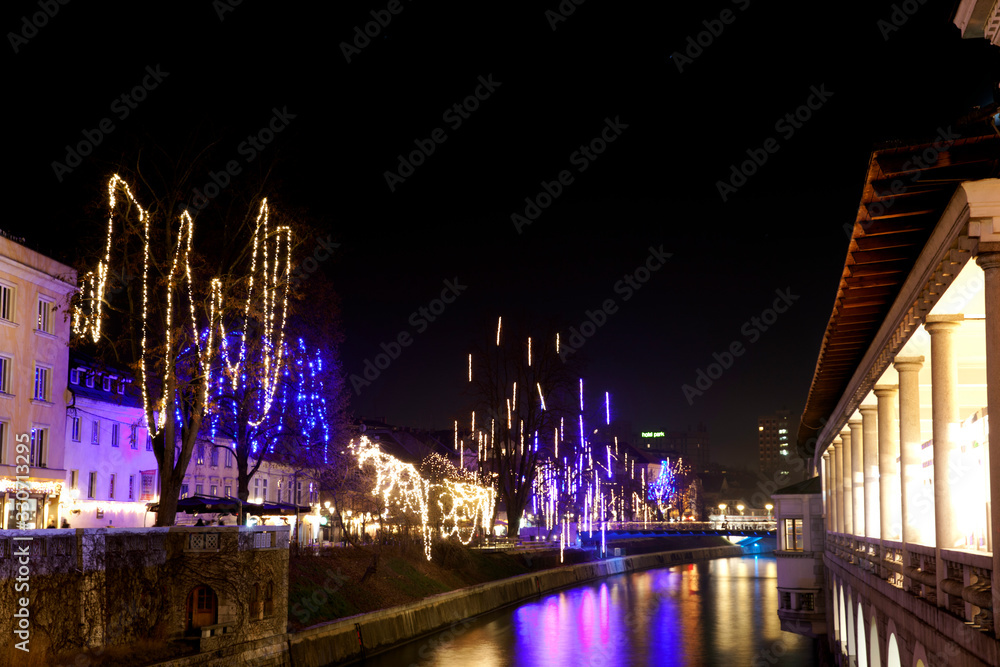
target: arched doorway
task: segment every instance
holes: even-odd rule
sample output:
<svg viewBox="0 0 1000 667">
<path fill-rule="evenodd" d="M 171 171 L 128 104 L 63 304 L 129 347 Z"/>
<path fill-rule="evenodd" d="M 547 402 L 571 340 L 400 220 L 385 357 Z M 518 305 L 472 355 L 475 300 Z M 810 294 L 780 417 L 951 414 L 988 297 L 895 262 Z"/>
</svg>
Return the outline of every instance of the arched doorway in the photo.
<svg viewBox="0 0 1000 667">
<path fill-rule="evenodd" d="M 187 630 L 197 629 L 202 627 L 216 624 L 218 616 L 218 602 L 216 594 L 211 587 L 203 585 L 192 589 L 187 598 Z"/>
<path fill-rule="evenodd" d="M 844 595 L 844 591 L 842 586 L 838 585 L 839 593 L 840 626 L 839 637 L 842 655 L 848 655 L 848 643 L 849 627 L 847 623 L 847 614 Z"/>
</svg>

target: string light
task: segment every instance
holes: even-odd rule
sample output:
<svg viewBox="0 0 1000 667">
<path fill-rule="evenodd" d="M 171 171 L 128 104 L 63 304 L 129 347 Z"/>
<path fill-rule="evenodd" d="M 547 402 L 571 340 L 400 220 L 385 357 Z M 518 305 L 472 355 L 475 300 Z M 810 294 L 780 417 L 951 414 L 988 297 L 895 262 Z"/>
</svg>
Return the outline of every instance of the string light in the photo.
<svg viewBox="0 0 1000 667">
<path fill-rule="evenodd" d="M 425 557 L 431 561 L 431 543 L 432 527 L 429 521 L 429 506 L 432 496 L 436 496 L 436 501 L 442 513 L 440 534 L 445 537 L 455 533 L 464 544 L 469 543 L 477 528 L 485 528 L 492 515 L 495 503 L 495 495 L 492 488 L 446 479 L 436 485 L 424 479 L 413 465 L 405 463 L 382 451 L 379 446 L 363 435 L 357 443 L 352 441 L 349 447 L 357 458 L 359 469 L 371 465 L 375 472 L 375 482 L 371 495 L 381 498 L 386 510 L 385 516 L 391 516 L 391 512 L 415 512 L 420 518 Z M 462 537 L 460 527 L 471 522 L 471 533 L 467 540 Z M 446 460 L 440 467 L 446 470 L 452 467 Z"/>
<path fill-rule="evenodd" d="M 190 264 L 195 223 L 186 209 L 179 217 L 177 237 L 166 282 L 166 300 L 163 354 L 164 377 L 153 382 L 149 376 L 150 354 L 149 334 L 150 322 L 150 269 L 151 257 L 150 214 L 139 202 L 128 183 L 116 173 L 108 182 L 108 200 L 109 210 L 104 258 L 99 261 L 96 270 L 84 274 L 82 292 L 86 297 L 81 304 L 74 307 L 73 330 L 75 335 L 89 336 L 94 343 L 101 339 L 114 233 L 114 225 L 119 191 L 136 208 L 143 231 L 142 319 L 139 367 L 144 411 L 151 437 L 157 436 L 166 423 L 168 397 L 174 384 L 170 379 L 175 370 L 178 353 L 174 348 L 174 322 L 175 292 L 179 283 L 186 282 L 191 337 L 195 351 L 197 374 L 203 378 L 201 394 L 204 406 L 208 404 L 209 390 L 212 384 L 211 360 L 214 354 L 215 328 L 219 327 L 219 335 L 224 350 L 229 345 L 221 318 L 223 307 L 222 281 L 216 277 L 210 281 L 208 322 L 203 345 L 195 306 L 194 281 Z M 276 229 L 272 262 L 268 245 L 268 206 L 265 198 L 258 213 L 247 298 L 244 307 L 244 325 L 238 361 L 232 364 L 225 351 L 222 356 L 234 384 L 243 374 L 240 369 L 245 357 L 250 307 L 253 302 L 256 267 L 259 253 L 263 267 L 261 298 L 263 302 L 264 370 L 264 408 L 261 420 L 251 425 L 259 425 L 270 408 L 281 369 L 288 298 L 286 286 L 291 256 L 291 229 L 285 225 Z M 150 398 L 150 385 L 162 387 L 160 399 L 154 403 Z M 280 322 L 274 322 L 279 290 L 282 292 Z M 279 260 L 284 245 L 284 263 Z M 274 266 L 269 274 L 269 264 Z"/>
</svg>

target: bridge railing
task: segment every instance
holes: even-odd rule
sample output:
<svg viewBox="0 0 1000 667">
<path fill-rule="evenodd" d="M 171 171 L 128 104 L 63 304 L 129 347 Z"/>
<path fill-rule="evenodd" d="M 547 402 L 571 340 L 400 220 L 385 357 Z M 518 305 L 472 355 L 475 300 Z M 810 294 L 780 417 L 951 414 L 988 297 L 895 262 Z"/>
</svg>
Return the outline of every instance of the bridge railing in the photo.
<svg viewBox="0 0 1000 667">
<path fill-rule="evenodd" d="M 774 520 L 750 520 L 745 521 L 721 522 L 717 521 L 703 522 L 693 522 L 689 521 L 679 522 L 611 522 L 607 523 L 607 530 L 612 531 L 630 532 L 649 531 L 670 531 L 695 532 L 727 530 L 736 532 L 743 531 L 775 531 L 778 523 Z"/>
<path fill-rule="evenodd" d="M 962 549 L 940 549 L 944 569 L 939 576 L 937 559 L 938 550 L 932 546 L 829 532 L 826 541 L 827 552 L 845 564 L 876 575 L 888 583 L 934 605 L 938 605 L 938 586 L 944 592 L 945 598 L 940 606 L 973 627 L 989 632 L 994 630 L 991 593 L 992 554 Z"/>
</svg>

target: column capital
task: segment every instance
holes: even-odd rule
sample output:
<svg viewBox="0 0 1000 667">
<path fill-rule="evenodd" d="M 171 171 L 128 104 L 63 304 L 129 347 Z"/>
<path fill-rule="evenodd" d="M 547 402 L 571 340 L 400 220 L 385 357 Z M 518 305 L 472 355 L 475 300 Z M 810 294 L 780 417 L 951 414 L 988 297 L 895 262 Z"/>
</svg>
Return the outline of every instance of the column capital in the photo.
<svg viewBox="0 0 1000 667">
<path fill-rule="evenodd" d="M 842 446 L 842 441 L 838 438 L 837 438 L 832 441 L 831 446 L 833 448 L 839 447 Z"/>
<path fill-rule="evenodd" d="M 852 435 L 852 431 L 848 428 L 846 428 L 840 432 L 842 442 L 844 438 L 850 438 Z"/>
<path fill-rule="evenodd" d="M 874 387 L 873 392 L 878 399 L 889 398 L 893 397 L 898 391 L 898 385 L 878 385 Z"/>
<path fill-rule="evenodd" d="M 901 357 L 897 356 L 892 363 L 898 372 L 915 371 L 920 371 L 925 361 L 925 356 L 919 356 Z"/>
<path fill-rule="evenodd" d="M 848 421 L 848 426 L 852 429 L 861 428 L 863 424 L 862 419 L 854 417 Z"/>
<path fill-rule="evenodd" d="M 981 252 L 977 255 L 976 260 L 977 264 L 985 271 L 992 269 L 1000 268 L 1000 252 L 996 251 L 989 251 L 985 252 Z M 981 241 L 980 248 L 984 245 Z"/>
<path fill-rule="evenodd" d="M 929 334 L 934 334 L 953 331 L 959 327 L 964 320 L 964 315 L 960 314 L 943 314 L 941 315 L 928 315 L 925 320 L 924 327 Z"/>
<path fill-rule="evenodd" d="M 867 414 L 876 414 L 878 409 L 877 405 L 868 404 L 864 405 L 860 405 L 858 409 L 863 417 Z"/>
</svg>

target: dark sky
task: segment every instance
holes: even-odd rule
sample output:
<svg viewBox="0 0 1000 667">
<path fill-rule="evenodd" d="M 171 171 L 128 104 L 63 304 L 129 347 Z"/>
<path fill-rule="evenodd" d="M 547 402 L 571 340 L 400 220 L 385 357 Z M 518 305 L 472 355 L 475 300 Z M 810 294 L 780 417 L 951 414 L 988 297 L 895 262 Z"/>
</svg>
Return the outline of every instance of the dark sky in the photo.
<svg viewBox="0 0 1000 667">
<path fill-rule="evenodd" d="M 9 209 L 1 227 L 66 260 L 103 224 L 84 209 L 101 194 L 113 162 L 150 136 L 166 146 L 192 133 L 216 141 L 203 177 L 235 160 L 244 176 L 271 167 L 278 178 L 275 199 L 303 212 L 341 244 L 322 266 L 342 296 L 345 370 L 353 375 L 403 331 L 414 341 L 353 400 L 354 413 L 408 425 L 444 428 L 465 415 L 465 354 L 502 315 L 538 330 L 578 327 L 609 298 L 616 310 L 583 346 L 589 401 L 610 390 L 615 416 L 638 430 L 676 430 L 706 424 L 717 460 L 756 463 L 756 417 L 782 407 L 801 413 L 848 245 L 842 224 L 853 222 L 871 147 L 890 138 L 929 137 L 970 108 L 991 101 L 1000 52 L 983 40 L 962 41 L 951 20 L 952 3 L 930 0 L 888 34 L 894 3 L 880 1 L 831 7 L 821 3 L 709 2 L 624 6 L 620 3 L 421 3 L 393 3 L 240 4 L 226 12 L 227 3 L 122 5 L 67 3 L 36 30 L 25 23 L 41 10 L 36 2 L 5 4 Z M 683 388 L 736 341 L 744 351 L 703 394 L 686 399 Z M 518 230 L 511 218 L 563 173 L 567 184 L 532 223 Z M 445 139 L 391 190 L 384 173 L 434 135 Z M 411 315 L 440 295 L 447 279 L 466 287 L 425 330 Z M 616 286 L 660 248 L 671 255 L 637 292 Z M 751 151 L 764 163 L 723 201 L 718 185 Z M 67 160 L 67 147 L 100 136 L 100 145 L 69 172 L 52 167 Z M 791 304 L 764 332 L 749 321 L 772 306 L 780 290 Z M 345 48 L 374 16 L 389 23 L 345 57 Z M 282 129 L 260 150 L 244 142 L 271 123 L 277 111 Z M 616 138 L 592 159 L 578 152 L 603 133 Z M 449 110 L 479 90 L 480 95 L 464 118 Z M 129 107 L 120 97 L 145 82 L 144 99 Z M 781 120 L 811 101 L 804 122 Z M 560 6 L 574 11 L 552 25 Z"/>
</svg>

